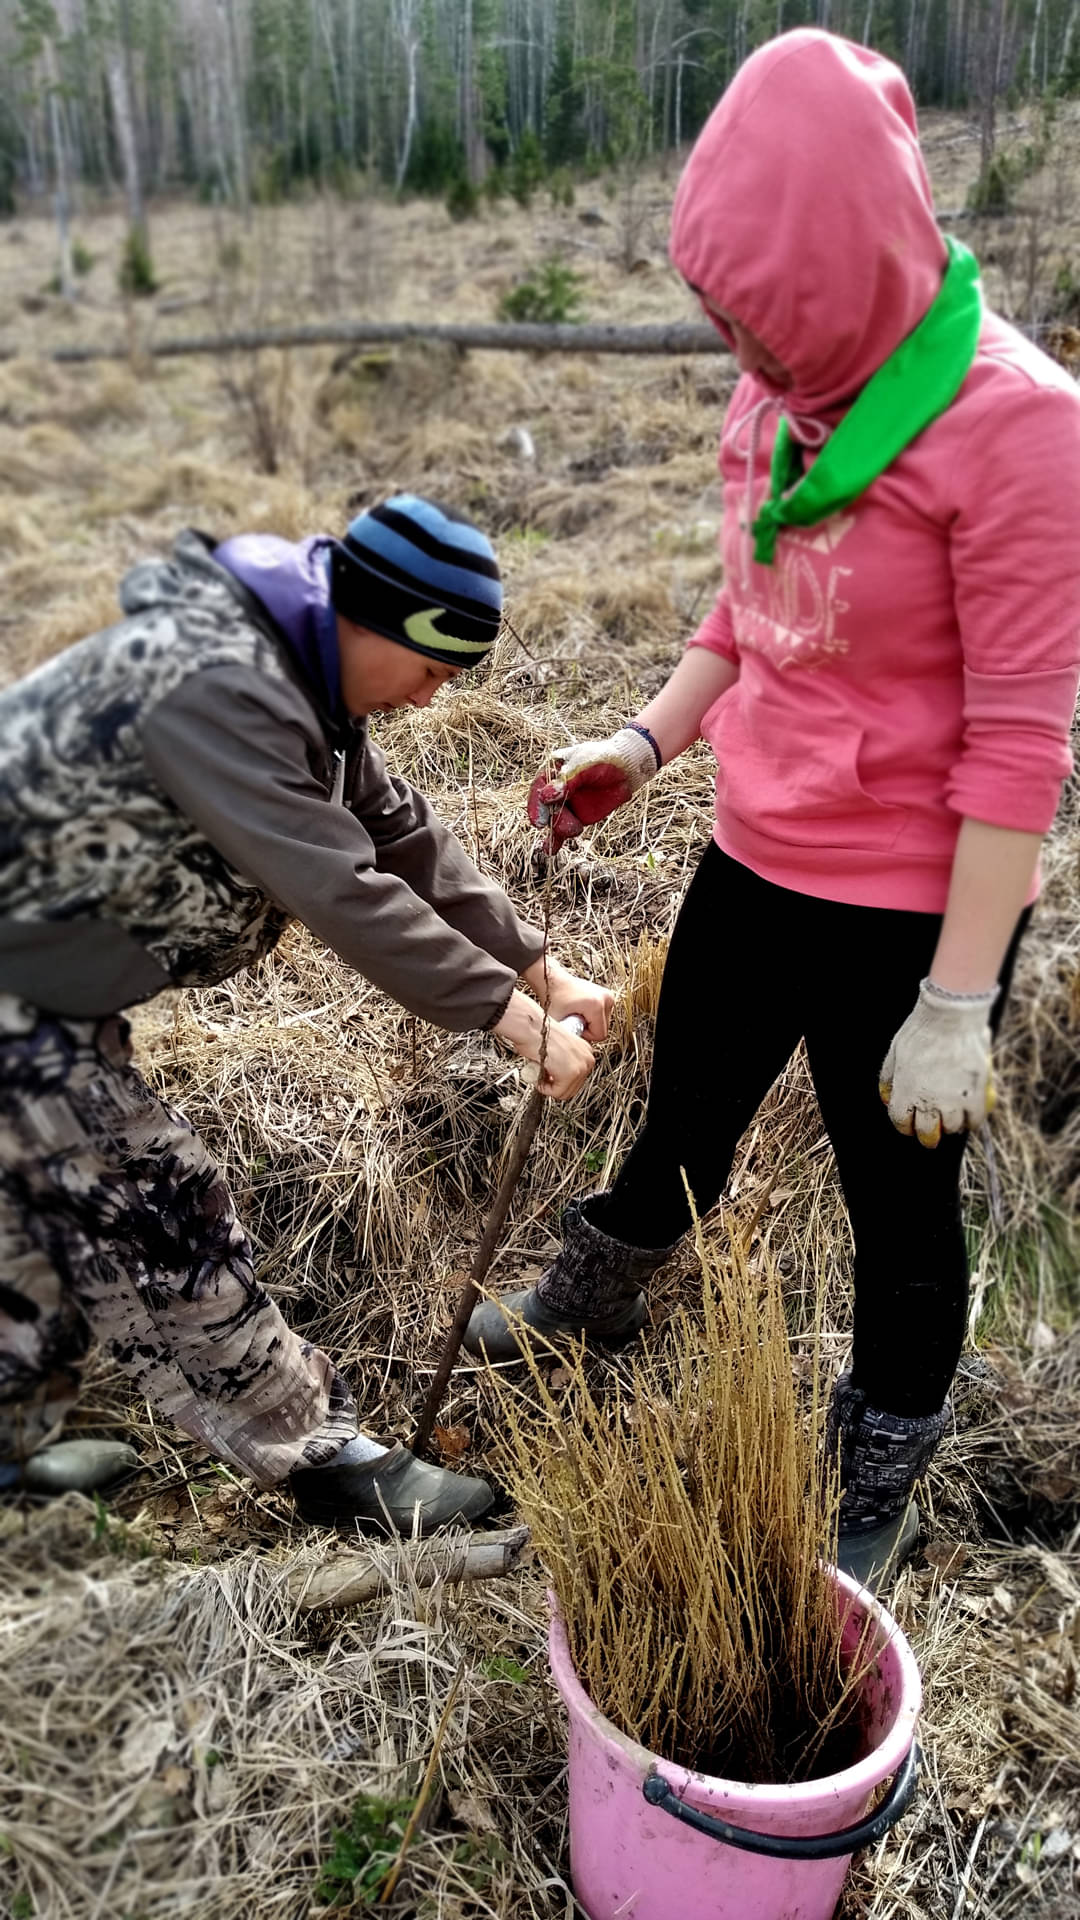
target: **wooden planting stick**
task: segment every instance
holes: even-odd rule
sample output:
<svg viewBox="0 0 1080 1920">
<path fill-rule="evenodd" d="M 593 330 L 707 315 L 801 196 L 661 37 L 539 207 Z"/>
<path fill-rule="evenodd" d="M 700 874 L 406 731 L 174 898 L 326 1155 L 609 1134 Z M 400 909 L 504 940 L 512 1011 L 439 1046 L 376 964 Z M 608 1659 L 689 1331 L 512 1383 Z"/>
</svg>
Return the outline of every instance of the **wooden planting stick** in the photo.
<svg viewBox="0 0 1080 1920">
<path fill-rule="evenodd" d="M 473 1261 L 468 1280 L 461 1290 L 451 1325 L 423 1409 L 411 1450 L 419 1457 L 429 1444 L 436 1419 L 470 1319 L 497 1248 L 504 1224 L 543 1111 L 545 1096 L 541 1093 L 539 1081 L 543 1070 L 546 1045 L 542 1048 L 536 1085 L 528 1098 L 507 1164 Z M 570 1015 L 562 1024 L 580 1035 L 585 1028 L 580 1016 Z"/>
</svg>

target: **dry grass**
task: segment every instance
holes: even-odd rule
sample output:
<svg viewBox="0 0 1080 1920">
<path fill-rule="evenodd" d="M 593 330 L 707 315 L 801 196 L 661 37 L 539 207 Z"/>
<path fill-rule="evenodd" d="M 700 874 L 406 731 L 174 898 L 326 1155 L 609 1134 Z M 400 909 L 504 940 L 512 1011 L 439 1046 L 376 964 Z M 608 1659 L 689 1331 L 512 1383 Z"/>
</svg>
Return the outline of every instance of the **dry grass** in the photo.
<svg viewBox="0 0 1080 1920">
<path fill-rule="evenodd" d="M 543 1576 L 534 1570 L 470 1595 L 400 1593 L 336 1623 L 297 1618 L 284 1595 L 287 1560 L 312 1546 L 282 1497 L 246 1492 L 132 1404 L 122 1378 L 95 1362 L 78 1423 L 135 1439 L 145 1466 L 104 1525 L 83 1501 L 4 1525 L 0 1614 L 0 1909 L 70 1920 L 191 1913 L 203 1920 L 301 1916 L 358 1800 L 412 1801 L 453 1682 L 465 1660 L 431 1799 L 391 1911 L 447 1920 L 553 1920 L 575 1911 L 564 1885 L 564 1736 L 544 1674 Z M 98 260 L 74 319 L 39 292 L 52 270 L 50 223 L 23 217 L 5 235 L 1 333 L 24 357 L 0 366 L 0 652 L 10 673 L 114 616 L 117 575 L 185 523 L 301 534 L 401 485 L 445 493 L 497 530 L 515 629 L 488 675 L 380 728 L 383 745 L 530 917 L 542 915 L 546 885 L 520 805 L 534 763 L 551 746 L 608 728 L 657 685 L 712 591 L 719 507 L 712 450 L 729 380 L 724 360 L 655 365 L 395 354 L 335 368 L 330 350 L 291 356 L 282 408 L 290 443 L 281 474 L 258 472 L 247 425 L 210 361 L 58 369 L 33 358 L 39 345 L 122 330 L 113 288 L 123 221 L 87 212 L 81 234 Z M 855 1863 L 841 1920 L 1006 1920 L 1020 1912 L 1074 1920 L 1080 1789 L 1061 1758 L 1076 1717 L 1066 1648 L 1080 1575 L 1076 1257 L 1067 1232 L 1078 1198 L 1078 848 L 1075 798 L 1048 850 L 1046 891 L 1022 958 L 1004 1047 L 994 1166 L 971 1154 L 968 1176 L 977 1283 L 956 1419 L 927 1487 L 928 1546 L 890 1598 L 925 1673 L 924 1788 L 918 1808 L 881 1849 Z M 153 1004 L 136 1021 L 142 1067 L 203 1131 L 238 1194 L 264 1273 L 291 1317 L 339 1353 L 374 1430 L 410 1436 L 461 1270 L 473 1252 L 520 1096 L 515 1070 L 491 1045 L 418 1027 L 297 930 L 251 979 Z M 218 315 L 313 318 L 325 302 L 328 233 L 336 238 L 336 296 L 347 313 L 413 317 L 418 296 L 447 317 L 484 317 L 517 270 L 562 241 L 587 277 L 589 311 L 631 321 L 681 314 L 684 297 L 658 254 L 648 272 L 624 275 L 613 230 L 585 242 L 574 212 L 506 210 L 454 228 L 438 208 L 373 205 L 266 212 L 248 234 L 206 208 L 161 211 L 154 241 L 166 295 L 202 302 L 178 313 L 140 313 L 139 328 L 207 330 Z M 550 887 L 553 944 L 563 959 L 618 986 L 615 1033 L 581 1099 L 547 1113 L 492 1274 L 496 1288 L 528 1282 L 553 1250 L 562 1201 L 609 1178 L 634 1134 L 646 1091 L 659 972 L 678 899 L 709 829 L 709 756 L 695 751 L 559 864 Z M 804 1063 L 794 1058 L 741 1146 L 724 1215 L 747 1241 L 749 1275 L 780 1275 L 796 1364 L 843 1361 L 849 1324 L 848 1229 Z M 470 1468 L 493 1472 L 499 1390 L 467 1361 L 455 1376 L 444 1420 Z M 668 1263 L 649 1300 L 658 1354 L 673 1316 L 703 1314 L 699 1263 L 691 1251 Z M 956 120 L 931 126 L 931 159 L 957 206 L 978 151 Z M 512 422 L 530 427 L 538 459 L 522 466 L 499 443 Z M 599 1362 L 587 1376 L 594 1395 L 614 1376 Z"/>
<path fill-rule="evenodd" d="M 86 1568 L 95 1511 L 79 1496 L 69 1496 L 27 1537 L 9 1514 L 0 1521 L 0 1537 L 20 1569 L 5 1598 L 0 1667 L 0 1788 L 3 1794 L 5 1912 L 72 1916 L 134 1913 L 155 1920 L 181 1913 L 203 1920 L 226 1914 L 290 1920 L 331 1898 L 349 1894 L 348 1867 L 376 1894 L 386 1883 L 438 1724 L 459 1669 L 470 1676 L 451 1711 L 433 1797 L 387 1914 L 419 1920 L 506 1912 L 534 1871 L 546 1824 L 503 1841 L 494 1809 L 505 1792 L 533 1795 L 537 1777 L 555 1780 L 560 1739 L 544 1700 L 539 1663 L 520 1666 L 523 1619 L 514 1596 L 479 1604 L 451 1592 L 413 1590 L 403 1567 L 388 1605 L 320 1623 L 297 1619 L 287 1591 L 289 1566 L 248 1550 L 210 1569 L 140 1557 L 148 1543 L 137 1525 L 104 1531 L 92 1575 Z M 516 1911 L 540 1916 L 552 1908 L 527 1896 Z M 358 1835 L 350 1850 L 334 1842 L 341 1829 Z M 343 1861 L 341 1881 L 326 1869 Z"/>
</svg>

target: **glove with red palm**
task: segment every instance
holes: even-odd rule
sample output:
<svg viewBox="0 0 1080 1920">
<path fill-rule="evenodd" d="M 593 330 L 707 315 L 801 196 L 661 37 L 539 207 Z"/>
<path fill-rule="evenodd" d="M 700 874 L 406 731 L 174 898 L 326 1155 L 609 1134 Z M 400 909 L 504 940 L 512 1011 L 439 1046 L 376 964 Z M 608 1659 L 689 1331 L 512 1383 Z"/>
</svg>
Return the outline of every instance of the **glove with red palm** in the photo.
<svg viewBox="0 0 1080 1920">
<path fill-rule="evenodd" d="M 622 728 L 605 740 L 583 742 L 554 753 L 551 766 L 534 779 L 528 795 L 528 814 L 533 825 L 548 828 L 547 844 L 551 851 L 611 814 L 630 799 L 660 769 L 661 755 L 651 735 L 633 725 Z"/>
</svg>

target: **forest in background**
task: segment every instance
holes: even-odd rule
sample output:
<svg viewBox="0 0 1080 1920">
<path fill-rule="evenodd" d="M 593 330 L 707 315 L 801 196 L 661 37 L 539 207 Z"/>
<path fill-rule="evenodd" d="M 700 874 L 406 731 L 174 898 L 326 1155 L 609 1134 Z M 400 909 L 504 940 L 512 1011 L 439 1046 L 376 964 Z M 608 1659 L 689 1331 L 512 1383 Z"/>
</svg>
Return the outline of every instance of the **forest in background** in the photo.
<svg viewBox="0 0 1080 1920">
<path fill-rule="evenodd" d="M 376 186 L 446 195 L 452 211 L 468 215 L 480 193 L 527 198 L 545 180 L 571 195 L 574 176 L 664 157 L 693 137 L 742 59 L 766 38 L 797 25 L 816 24 L 865 42 L 902 62 L 921 103 L 965 108 L 978 115 L 982 132 L 981 177 L 992 168 L 997 103 L 1030 95 L 1053 98 L 1080 92 L 1080 0 L 0 0 L 0 216 L 52 196 L 62 219 L 79 191 L 126 192 L 133 237 L 129 276 L 137 293 L 151 276 L 146 202 L 176 189 L 241 208 L 284 199 L 313 186 L 355 194 Z"/>
</svg>

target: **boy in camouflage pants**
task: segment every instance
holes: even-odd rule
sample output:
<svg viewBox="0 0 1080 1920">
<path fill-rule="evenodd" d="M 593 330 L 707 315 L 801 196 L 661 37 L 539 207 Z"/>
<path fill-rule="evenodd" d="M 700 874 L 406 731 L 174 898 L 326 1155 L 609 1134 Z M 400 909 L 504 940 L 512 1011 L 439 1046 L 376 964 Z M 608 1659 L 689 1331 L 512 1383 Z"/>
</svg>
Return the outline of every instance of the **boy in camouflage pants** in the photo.
<svg viewBox="0 0 1080 1920">
<path fill-rule="evenodd" d="M 611 995 L 544 959 L 542 937 L 476 869 L 421 795 L 391 773 L 366 732 L 369 712 L 428 701 L 443 681 L 483 658 L 498 632 L 502 592 L 492 548 L 477 528 L 430 502 L 402 495 L 354 520 L 343 541 L 181 535 L 170 562 L 144 562 L 122 584 L 123 621 L 81 642 L 0 696 L 0 1483 L 34 1492 L 107 1483 L 135 1457 L 117 1442 L 54 1443 L 92 1336 L 104 1345 L 155 1409 L 263 1488 L 287 1481 L 304 1516 L 320 1523 L 428 1526 L 484 1513 L 492 1497 L 484 1482 L 427 1465 L 359 1433 L 352 1393 L 330 1357 L 292 1332 L 254 1274 L 252 1252 L 219 1169 L 184 1118 L 153 1096 L 133 1066 L 124 1008 L 170 985 L 219 982 L 268 952 L 294 917 L 413 1012 L 452 1030 L 492 1029 L 525 1059 L 538 1060 L 543 1013 L 516 980 L 544 995 L 554 1022 L 578 1012 L 587 1038 L 549 1027 L 544 1091 L 566 1099 L 582 1084 L 607 1025 Z"/>
<path fill-rule="evenodd" d="M 130 1028 L 123 1018 L 80 1022 L 50 1019 L 5 995 L 0 998 L 0 1310 L 12 1325 L 1 1355 L 0 1458 L 23 1457 L 32 1484 L 35 1458 L 74 1401 L 91 1329 L 153 1406 L 229 1464 L 268 1486 L 302 1465 L 320 1466 L 356 1434 L 353 1396 L 327 1356 L 291 1332 L 253 1272 L 251 1249 L 220 1173 L 199 1137 L 179 1114 L 154 1097 L 131 1065 Z"/>
</svg>

